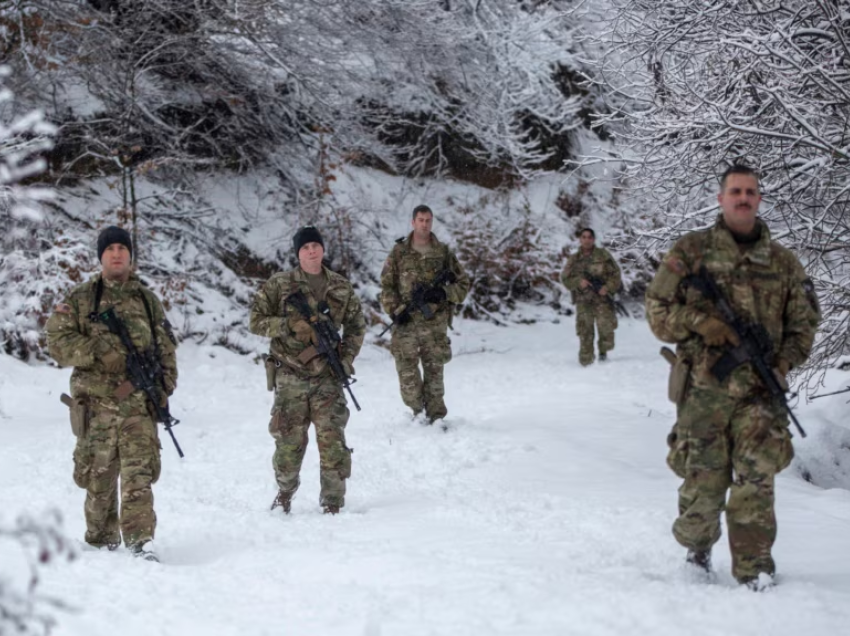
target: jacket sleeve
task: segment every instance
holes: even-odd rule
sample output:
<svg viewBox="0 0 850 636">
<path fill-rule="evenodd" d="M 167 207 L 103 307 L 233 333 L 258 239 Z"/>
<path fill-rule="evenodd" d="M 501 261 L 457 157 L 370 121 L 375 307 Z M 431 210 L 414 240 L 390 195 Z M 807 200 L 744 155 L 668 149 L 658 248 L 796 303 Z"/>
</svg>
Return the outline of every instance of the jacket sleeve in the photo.
<svg viewBox="0 0 850 636">
<path fill-rule="evenodd" d="M 280 288 L 273 277 L 264 284 L 253 300 L 249 318 L 249 330 L 257 335 L 273 338 L 281 337 L 287 333 L 284 324 L 285 320 L 283 316 L 279 315 L 277 309 L 280 304 Z"/>
<path fill-rule="evenodd" d="M 398 279 L 397 264 L 397 250 L 395 246 L 388 256 L 381 273 L 381 306 L 388 316 L 393 316 L 402 303 L 397 284 Z"/>
<path fill-rule="evenodd" d="M 459 304 L 463 303 L 470 289 L 471 281 L 454 253 L 449 249 L 448 256 L 448 265 L 450 270 L 455 274 L 456 278 L 455 282 L 444 287 L 448 301 L 454 304 Z"/>
<path fill-rule="evenodd" d="M 575 254 L 569 257 L 565 266 L 561 273 L 560 278 L 561 282 L 568 290 L 573 292 L 578 290 L 581 279 L 579 275 L 574 270 L 576 256 Z"/>
<path fill-rule="evenodd" d="M 48 342 L 48 349 L 51 356 L 60 366 L 86 368 L 93 366 L 97 357 L 109 351 L 109 344 L 96 337 L 88 336 L 83 333 L 80 322 L 85 319 L 81 315 L 78 296 L 73 294 L 65 302 L 57 305 L 46 324 L 46 330 Z"/>
<path fill-rule="evenodd" d="M 170 396 L 176 388 L 178 375 L 176 353 L 177 343 L 170 324 L 167 319 L 163 306 L 155 294 L 150 293 L 148 297 L 152 300 L 154 319 L 154 326 L 156 333 L 156 340 L 159 346 L 160 356 L 166 393 Z"/>
<path fill-rule="evenodd" d="M 688 265 L 684 253 L 677 244 L 667 255 L 659 267 L 646 293 L 645 299 L 646 315 L 651 329 L 657 338 L 667 343 L 678 343 L 692 336 L 693 329 L 708 316 L 694 307 L 687 305 L 681 283 L 683 279 L 688 273 Z"/>
<path fill-rule="evenodd" d="M 366 322 L 359 297 L 351 288 L 349 301 L 346 306 L 346 311 L 344 316 L 342 325 L 343 329 L 340 355 L 341 359 L 352 363 L 360 351 L 364 341 L 366 330 Z"/>
<path fill-rule="evenodd" d="M 797 367 L 804 363 L 811 351 L 817 329 L 821 316 L 813 284 L 800 263 L 793 257 L 789 293 L 783 315 L 783 332 L 782 343 L 777 353 L 777 357 L 784 358 L 790 363 L 792 368 Z"/>
<path fill-rule="evenodd" d="M 622 287 L 622 279 L 621 270 L 616 261 L 610 253 L 606 251 L 606 270 L 605 283 L 608 291 L 613 294 L 620 290 Z"/>
</svg>

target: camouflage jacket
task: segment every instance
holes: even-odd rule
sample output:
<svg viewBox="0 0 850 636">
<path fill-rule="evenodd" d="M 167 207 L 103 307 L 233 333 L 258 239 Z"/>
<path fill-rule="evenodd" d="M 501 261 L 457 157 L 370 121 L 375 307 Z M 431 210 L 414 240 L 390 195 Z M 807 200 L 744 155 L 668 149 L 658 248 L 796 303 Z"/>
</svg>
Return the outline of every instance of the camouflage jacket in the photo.
<svg viewBox="0 0 850 636">
<path fill-rule="evenodd" d="M 569 257 L 561 275 L 561 281 L 567 289 L 571 291 L 574 304 L 581 304 L 602 303 L 606 301 L 589 286 L 581 290 L 580 281 L 590 276 L 602 278 L 610 296 L 621 289 L 622 284 L 620 268 L 609 252 L 603 248 L 595 247 L 589 255 L 585 255 L 580 249 Z"/>
<path fill-rule="evenodd" d="M 682 283 L 686 276 L 697 273 L 702 264 L 711 274 L 739 317 L 745 321 L 759 323 L 765 328 L 773 344 L 776 358 L 785 358 L 793 368 L 802 364 L 810 353 L 820 316 L 813 285 L 797 258 L 788 250 L 771 240 L 767 226 L 759 219 L 760 238 L 743 252 L 720 217 L 712 228 L 687 234 L 677 242 L 665 257 L 646 293 L 647 318 L 654 334 L 663 341 L 676 344 L 679 357 L 692 363 L 691 380 L 704 389 L 721 388 L 709 371 L 725 350 L 721 347 L 707 347 L 693 328 L 709 316 L 723 320 L 714 306 L 695 287 Z M 750 364 L 742 364 L 726 379 L 722 388 L 734 397 L 743 397 L 761 386 Z"/>
<path fill-rule="evenodd" d="M 456 282 L 445 286 L 446 302 L 430 305 L 435 314 L 434 320 L 446 325 L 450 320 L 452 304 L 459 304 L 463 302 L 470 288 L 470 281 L 452 250 L 431 234 L 431 251 L 424 255 L 412 248 L 412 233 L 405 238 L 398 240 L 388 256 L 381 274 L 381 303 L 385 312 L 391 316 L 411 301 L 412 293 L 417 284 L 430 284 L 446 267 L 456 275 Z M 414 312 L 412 318 L 416 321 L 425 320 L 420 312 Z"/>
<path fill-rule="evenodd" d="M 117 387 L 128 379 L 126 372 L 109 373 L 103 365 L 102 357 L 111 351 L 126 352 L 118 336 L 109 332 L 105 324 L 89 319 L 94 309 L 97 286 L 102 277 L 98 274 L 88 281 L 73 287 L 63 303 L 57 305 L 46 325 L 49 353 L 60 366 L 74 366 L 71 378 L 71 390 L 75 398 L 87 396 L 109 399 Z M 154 345 L 151 328 L 153 322 L 163 373 L 163 387 L 169 396 L 174 390 L 177 382 L 176 342 L 160 302 L 154 293 L 143 284 L 135 274 L 131 274 L 129 280 L 124 283 L 103 280 L 101 300 L 97 308 L 98 313 L 114 306 L 116 315 L 124 322 L 135 346 L 141 354 Z M 142 392 L 137 390 L 130 396 L 136 400 L 145 401 Z"/>
<path fill-rule="evenodd" d="M 271 338 L 271 354 L 289 371 L 302 377 L 314 377 L 331 372 L 324 357 L 318 356 L 304 364 L 297 357 L 312 344 L 298 337 L 293 327 L 305 318 L 287 300 L 290 294 L 301 291 L 307 299 L 313 314 L 317 312 L 318 301 L 313 294 L 304 272 L 299 268 L 273 275 L 263 286 L 254 299 L 250 314 L 250 332 Z M 323 267 L 323 273 L 327 281 L 325 298 L 330 310 L 330 316 L 335 328 L 343 330 L 340 359 L 351 364 L 361 349 L 366 331 L 366 324 L 360 301 L 349 281 L 343 277 Z"/>
</svg>

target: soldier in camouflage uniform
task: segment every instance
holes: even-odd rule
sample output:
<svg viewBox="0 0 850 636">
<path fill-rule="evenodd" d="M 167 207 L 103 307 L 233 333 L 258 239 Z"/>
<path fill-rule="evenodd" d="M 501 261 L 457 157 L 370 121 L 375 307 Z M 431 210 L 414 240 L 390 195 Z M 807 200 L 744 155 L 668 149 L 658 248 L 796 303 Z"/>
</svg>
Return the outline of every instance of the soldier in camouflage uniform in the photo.
<svg viewBox="0 0 850 636">
<path fill-rule="evenodd" d="M 599 361 L 606 361 L 608 352 L 614 349 L 614 332 L 618 325 L 611 296 L 622 287 L 620 268 L 607 250 L 595 246 L 595 232 L 590 228 L 583 228 L 579 234 L 581 248 L 569 258 L 565 267 L 561 274 L 561 280 L 565 287 L 571 291 L 576 308 L 576 332 L 580 340 L 579 361 L 582 366 L 588 366 L 594 362 L 594 322 L 598 333 Z M 602 284 L 601 289 L 595 290 L 590 279 L 601 280 Z"/>
<path fill-rule="evenodd" d="M 163 403 L 174 391 L 177 379 L 176 342 L 159 300 L 131 270 L 132 245 L 129 233 L 112 225 L 101 232 L 98 239 L 98 257 L 103 268 L 100 274 L 72 289 L 64 302 L 56 306 L 46 326 L 50 354 L 59 365 L 75 367 L 71 377 L 72 416 L 77 442 L 74 454 L 74 480 L 79 487 L 86 489 L 85 513 L 87 528 L 84 540 L 91 546 L 113 550 L 119 546 L 122 538 L 133 554 L 155 561 L 152 545 L 156 525 L 152 489 L 160 474 L 160 445 L 156 424 L 145 394 L 129 385 L 126 369 L 126 351 L 118 336 L 112 334 L 95 315 L 111 307 L 124 323 L 138 351 L 157 350 L 163 371 L 160 390 Z M 120 479 L 120 510 L 118 491 Z"/>
<path fill-rule="evenodd" d="M 757 216 L 760 198 L 757 174 L 743 166 L 733 166 L 723 176 L 718 200 L 723 211 L 711 229 L 689 233 L 677 242 L 666 256 L 646 294 L 647 317 L 657 338 L 677 345 L 677 358 L 671 378 L 671 398 L 678 404 L 678 421 L 669 438 L 668 464 L 684 481 L 679 490 L 679 515 L 673 526 L 673 535 L 688 551 L 687 562 L 711 572 L 710 551 L 721 535 L 720 516 L 725 507 L 732 559 L 732 572 L 738 581 L 756 590 L 772 584 L 775 571 L 771 550 L 777 533 L 774 509 L 774 476 L 790 463 L 793 452 L 785 409 L 768 394 L 750 363 L 742 364 L 720 383 L 710 370 L 730 345 L 738 345 L 738 335 L 721 319 L 716 309 L 686 278 L 704 265 L 741 319 L 763 325 L 773 343 L 775 373 L 783 388 L 788 371 L 804 363 L 809 355 L 820 316 L 813 285 L 795 255 L 772 240 L 767 226 Z"/>
<path fill-rule="evenodd" d="M 291 508 L 291 501 L 300 484 L 299 474 L 307 444 L 310 421 L 314 422 L 320 458 L 321 504 L 325 513 L 336 514 L 344 505 L 346 481 L 351 475 L 351 449 L 347 448 L 344 430 L 350 416 L 342 388 L 333 375 L 326 358 L 316 353 L 313 327 L 295 307 L 290 295 L 300 293 L 307 299 L 313 316 L 326 303 L 334 328 L 343 330 L 339 356 L 348 377 L 354 374 L 353 362 L 363 344 L 366 326 L 361 304 L 349 281 L 323 266 L 324 244 L 320 232 L 313 226 L 302 227 L 295 235 L 293 243 L 300 267 L 294 270 L 274 275 L 268 280 L 254 299 L 250 315 L 250 329 L 253 333 L 271 338 L 271 352 L 267 361 L 270 389 L 276 391 L 269 431 L 276 443 L 273 466 L 279 491 L 271 509 L 281 506 L 287 515 Z"/>
<path fill-rule="evenodd" d="M 447 332 L 452 316 L 452 306 L 463 302 L 469 290 L 470 282 L 453 252 L 448 246 L 438 241 L 432 232 L 433 214 L 429 206 L 421 205 L 414 208 L 411 234 L 398 240 L 388 256 L 381 274 L 381 303 L 385 312 L 393 318 L 395 325 L 392 335 L 391 350 L 395 360 L 403 400 L 417 418 L 423 411 L 429 424 L 446 416 L 447 410 L 444 400 L 444 365 L 452 359 L 451 344 Z M 447 284 L 431 288 L 424 298 L 433 311 L 433 317 L 429 320 L 419 311 L 404 311 L 418 285 L 429 285 L 443 270 L 448 270 Z"/>
</svg>

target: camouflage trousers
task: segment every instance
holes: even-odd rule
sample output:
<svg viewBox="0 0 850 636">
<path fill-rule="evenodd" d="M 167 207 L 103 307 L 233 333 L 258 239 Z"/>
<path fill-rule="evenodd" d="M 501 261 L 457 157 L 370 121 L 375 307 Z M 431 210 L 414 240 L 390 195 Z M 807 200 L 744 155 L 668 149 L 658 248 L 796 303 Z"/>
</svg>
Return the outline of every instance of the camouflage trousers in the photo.
<svg viewBox="0 0 850 636">
<path fill-rule="evenodd" d="M 424 410 L 429 420 L 435 420 L 447 416 L 447 410 L 444 400 L 444 365 L 450 361 L 452 356 L 450 339 L 447 334 L 447 325 L 440 320 L 431 321 L 419 320 L 418 317 L 413 321 L 394 330 L 391 343 L 391 351 L 394 358 L 399 379 L 400 390 L 403 402 L 417 414 Z"/>
<path fill-rule="evenodd" d="M 773 574 L 776 568 L 770 552 L 777 532 L 774 508 L 774 476 L 791 463 L 793 452 L 787 417 L 782 407 L 766 400 L 743 400 L 731 398 L 723 391 L 714 391 L 693 387 L 679 409 L 678 421 L 669 440 L 668 464 L 684 481 L 679 489 L 679 516 L 673 524 L 673 534 L 680 544 L 692 550 L 708 550 L 721 537 L 720 516 L 725 507 L 732 561 L 732 574 L 741 582 L 764 572 Z"/>
<path fill-rule="evenodd" d="M 614 349 L 614 332 L 618 325 L 616 314 L 610 304 L 603 302 L 578 303 L 576 309 L 576 332 L 580 340 L 579 361 L 583 366 L 592 364 L 595 358 L 594 353 L 594 323 L 598 332 L 598 348 L 600 356 Z"/>
<path fill-rule="evenodd" d="M 279 370 L 275 378 L 276 391 L 269 431 L 275 440 L 276 448 L 273 458 L 273 466 L 279 491 L 292 497 L 300 485 L 299 475 L 308 441 L 308 430 L 311 420 L 315 426 L 320 462 L 320 505 L 335 505 L 343 508 L 346 489 L 345 480 L 351 476 L 351 451 L 346 445 L 344 430 L 349 418 L 349 412 L 342 389 L 328 372 L 316 378 L 303 379 Z"/>
<path fill-rule="evenodd" d="M 122 535 L 126 546 L 140 543 L 154 537 L 156 524 L 152 486 L 159 478 L 161 469 L 160 446 L 156 424 L 145 408 L 144 401 L 134 395 L 121 404 L 106 400 L 92 402 L 89 407 L 87 435 L 78 439 L 74 454 L 74 480 L 87 494 L 84 508 L 87 527 L 85 541 L 92 545 L 120 544 Z M 120 480 L 120 512 L 118 489 Z"/>
</svg>

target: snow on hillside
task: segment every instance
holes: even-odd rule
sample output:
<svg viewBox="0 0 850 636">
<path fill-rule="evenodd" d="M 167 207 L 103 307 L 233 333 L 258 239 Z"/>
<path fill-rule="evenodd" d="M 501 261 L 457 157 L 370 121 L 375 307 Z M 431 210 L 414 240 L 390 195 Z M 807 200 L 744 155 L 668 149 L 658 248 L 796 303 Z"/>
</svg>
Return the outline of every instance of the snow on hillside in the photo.
<svg viewBox="0 0 850 636">
<path fill-rule="evenodd" d="M 276 492 L 271 466 L 273 442 L 266 429 L 271 401 L 260 365 L 219 347 L 185 344 L 179 349 L 180 381 L 171 409 L 182 422 L 175 430 L 187 457 L 181 461 L 163 434 L 163 477 L 155 487 L 160 565 L 131 559 L 123 549 L 115 553 L 83 552 L 74 563 L 52 565 L 43 576 L 41 592 L 64 599 L 75 610 L 59 614 L 58 636 L 209 634 L 213 636 L 277 634 L 385 636 L 510 634 L 515 635 L 757 635 L 841 634 L 850 622 L 850 491 L 815 487 L 790 469 L 778 477 L 778 588 L 758 595 L 734 585 L 725 537 L 714 551 L 719 580 L 711 585 L 691 578 L 683 566 L 684 551 L 671 536 L 678 482 L 665 465 L 665 437 L 674 419 L 674 407 L 666 401 L 666 366 L 644 321 L 622 320 L 611 362 L 583 369 L 578 364 L 572 317 L 560 321 L 507 328 L 459 319 L 452 335 L 455 358 L 446 369 L 449 432 L 412 424 L 398 396 L 393 360 L 385 349 L 369 343 L 356 363 L 358 381 L 353 388 L 364 411 L 351 414 L 348 442 L 355 449 L 347 505 L 338 517 L 323 516 L 318 505 L 318 460 L 312 435 L 291 517 L 267 510 Z M 24 364 L 0 355 L 0 508 L 5 516 L 57 507 L 71 537 L 83 537 L 82 493 L 71 481 L 72 435 L 59 394 L 66 390 L 69 371 Z M 810 437 L 794 440 L 800 455 L 817 455 L 825 439 L 841 431 L 843 400 L 840 395 L 797 408 Z M 841 388 L 843 375 L 829 376 L 829 389 Z"/>
</svg>

